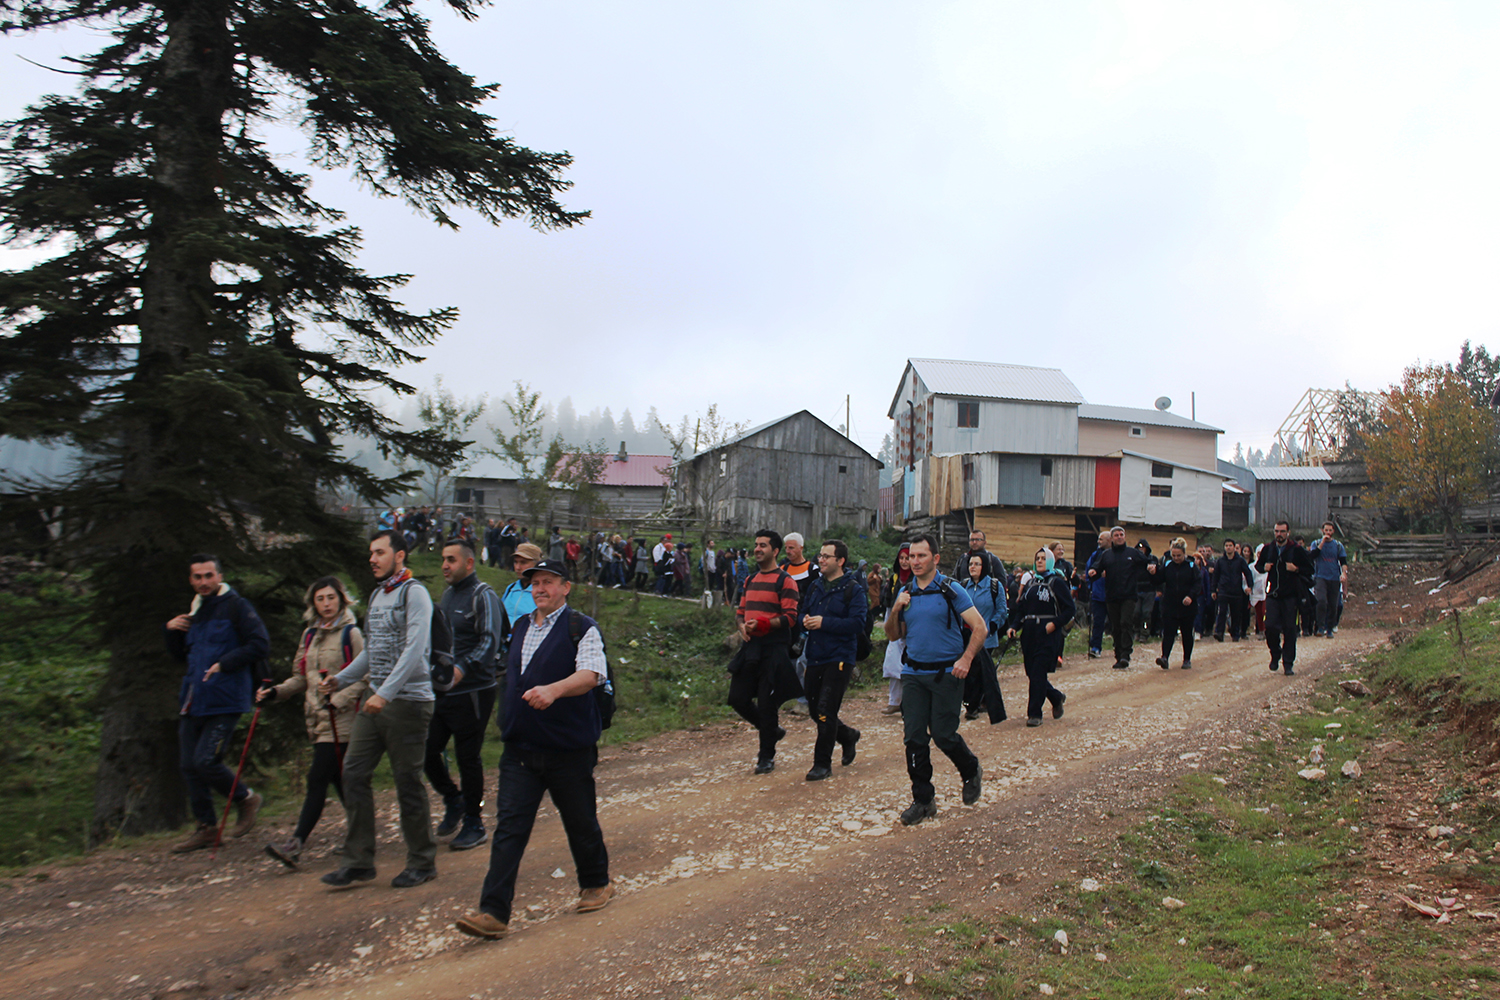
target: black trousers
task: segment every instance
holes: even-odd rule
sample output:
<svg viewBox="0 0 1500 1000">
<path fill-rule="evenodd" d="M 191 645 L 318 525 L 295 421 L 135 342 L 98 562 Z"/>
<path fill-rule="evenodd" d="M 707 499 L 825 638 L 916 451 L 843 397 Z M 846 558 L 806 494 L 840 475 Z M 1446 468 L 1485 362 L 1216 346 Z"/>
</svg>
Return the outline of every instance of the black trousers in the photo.
<svg viewBox="0 0 1500 1000">
<path fill-rule="evenodd" d="M 805 670 L 804 687 L 811 714 L 817 726 L 817 733 L 814 747 L 813 762 L 815 767 L 831 767 L 832 753 L 835 742 L 843 746 L 859 735 L 839 719 L 838 714 L 854 668 L 854 663 L 835 662 L 823 664 L 809 664 Z"/>
<path fill-rule="evenodd" d="M 963 681 L 946 671 L 925 671 L 901 677 L 903 691 L 902 714 L 907 766 L 914 802 L 925 803 L 935 801 L 930 744 L 935 743 L 954 765 L 962 779 L 966 781 L 979 771 L 980 763 L 958 732 L 961 715 Z"/>
<path fill-rule="evenodd" d="M 982 705 L 987 709 L 991 725 L 1005 720 L 1007 716 L 996 671 L 996 665 L 989 649 L 982 646 L 972 660 L 970 671 L 964 679 L 964 704 L 967 709 L 977 711 Z"/>
<path fill-rule="evenodd" d="M 1239 639 L 1245 634 L 1248 609 L 1248 596 L 1241 593 L 1219 594 L 1217 598 L 1214 632 L 1215 636 L 1222 637 L 1225 633 L 1227 623 L 1232 638 Z"/>
<path fill-rule="evenodd" d="M 484 780 L 481 754 L 485 730 L 495 704 L 497 688 L 438 696 L 429 729 L 426 747 L 425 773 L 433 788 L 446 801 L 462 793 L 466 816 L 478 819 L 482 814 Z M 451 737 L 462 787 L 455 785 L 448 768 L 444 752 Z"/>
<path fill-rule="evenodd" d="M 1297 598 L 1276 598 L 1268 596 L 1266 602 L 1266 640 L 1273 665 L 1280 661 L 1286 669 L 1292 669 L 1296 656 L 1297 637 L 1299 630 L 1299 602 Z"/>
<path fill-rule="evenodd" d="M 1025 669 L 1029 682 L 1027 718 L 1041 718 L 1044 704 L 1050 702 L 1055 705 L 1060 702 L 1062 695 L 1050 682 L 1050 667 L 1055 667 L 1056 663 L 1055 655 L 1048 651 L 1035 658 L 1036 663 L 1026 662 Z"/>
<path fill-rule="evenodd" d="M 774 758 L 781 731 L 779 724 L 779 709 L 788 696 L 777 689 L 778 673 L 790 667 L 784 641 L 767 641 L 766 648 L 758 651 L 758 660 L 748 660 L 743 649 L 733 664 L 727 702 L 739 715 L 757 729 L 759 736 L 758 760 L 769 760 Z"/>
<path fill-rule="evenodd" d="M 293 835 L 304 843 L 321 818 L 330 785 L 343 802 L 342 773 L 341 755 L 347 745 L 330 742 L 313 743 L 313 759 L 306 778 L 306 794 Z"/>
<path fill-rule="evenodd" d="M 510 919 L 517 875 L 544 794 L 550 795 L 562 822 L 574 863 L 580 890 L 608 885 L 608 854 L 598 821 L 594 769 L 597 763 L 597 746 L 564 752 L 533 750 L 507 745 L 500 762 L 495 826 L 489 868 L 483 884 L 479 909 L 507 923 Z"/>
<path fill-rule="evenodd" d="M 1163 621 L 1163 635 L 1162 654 L 1163 658 L 1169 658 L 1173 649 L 1175 639 L 1180 631 L 1184 658 L 1185 662 L 1191 659 L 1194 642 L 1194 617 L 1188 617 L 1166 616 Z"/>
<path fill-rule="evenodd" d="M 1117 661 L 1129 661 L 1133 647 L 1136 601 L 1135 597 L 1118 600 L 1106 600 L 1109 626 L 1113 642 L 1114 653 Z"/>
</svg>

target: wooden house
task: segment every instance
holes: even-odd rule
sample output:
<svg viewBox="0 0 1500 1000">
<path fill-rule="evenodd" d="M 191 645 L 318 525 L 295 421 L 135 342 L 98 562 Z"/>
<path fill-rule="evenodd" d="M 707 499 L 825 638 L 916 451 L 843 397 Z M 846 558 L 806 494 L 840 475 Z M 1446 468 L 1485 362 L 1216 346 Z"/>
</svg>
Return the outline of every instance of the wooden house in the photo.
<svg viewBox="0 0 1500 1000">
<path fill-rule="evenodd" d="M 1329 489 L 1331 478 L 1327 470 L 1320 466 L 1287 466 L 1283 467 L 1259 467 L 1252 469 L 1256 479 L 1255 516 L 1258 523 L 1268 525 L 1278 521 L 1287 521 L 1293 529 L 1316 531 L 1329 516 Z"/>
<path fill-rule="evenodd" d="M 604 509 L 586 512 L 579 508 L 572 494 L 564 490 L 554 490 L 543 521 L 575 523 L 588 512 L 592 525 L 615 523 L 631 524 L 661 511 L 668 501 L 669 473 L 673 460 L 669 455 L 627 455 L 622 443 L 620 451 L 606 461 L 598 491 Z M 529 519 L 521 492 L 521 474 L 510 462 L 487 456 L 462 476 L 455 477 L 449 511 L 456 516 L 470 515 L 480 523 L 491 517 L 502 519 L 515 516 L 524 522 Z"/>
</svg>

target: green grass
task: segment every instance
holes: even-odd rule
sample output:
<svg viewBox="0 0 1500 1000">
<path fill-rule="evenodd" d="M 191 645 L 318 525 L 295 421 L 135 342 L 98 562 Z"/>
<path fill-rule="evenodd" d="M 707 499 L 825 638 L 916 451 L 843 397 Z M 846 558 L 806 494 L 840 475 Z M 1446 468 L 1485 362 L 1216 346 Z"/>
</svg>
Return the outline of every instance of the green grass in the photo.
<svg viewBox="0 0 1500 1000">
<path fill-rule="evenodd" d="M 1456 622 L 1452 615 L 1446 615 L 1437 624 L 1420 630 L 1396 647 L 1382 649 L 1368 659 L 1374 683 L 1411 697 L 1433 715 L 1443 716 L 1448 708 L 1477 709 L 1500 704 L 1500 616 L 1500 604 L 1495 603 L 1459 610 Z"/>
</svg>

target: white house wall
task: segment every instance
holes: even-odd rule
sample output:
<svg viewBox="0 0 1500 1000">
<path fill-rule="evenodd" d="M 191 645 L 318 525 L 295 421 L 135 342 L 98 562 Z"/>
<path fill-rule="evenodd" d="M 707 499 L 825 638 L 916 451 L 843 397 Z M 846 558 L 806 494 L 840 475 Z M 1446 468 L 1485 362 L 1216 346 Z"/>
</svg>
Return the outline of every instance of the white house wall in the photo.
<svg viewBox="0 0 1500 1000">
<path fill-rule="evenodd" d="M 1222 527 L 1222 477 L 1174 466 L 1172 478 L 1152 479 L 1152 460 L 1125 455 L 1121 461 L 1120 501 L 1119 514 L 1121 521 L 1151 525 L 1184 525 L 1206 528 Z M 1150 495 L 1150 486 L 1153 482 L 1172 485 L 1172 497 L 1155 497 Z"/>
<path fill-rule="evenodd" d="M 1078 427 L 1077 406 L 1072 404 L 1055 404 L 1001 400 L 980 400 L 979 426 L 975 428 L 958 428 L 958 403 L 977 401 L 939 395 L 934 400 L 932 453 L 937 454 L 1000 452 L 1046 455 L 1078 455 Z"/>
</svg>

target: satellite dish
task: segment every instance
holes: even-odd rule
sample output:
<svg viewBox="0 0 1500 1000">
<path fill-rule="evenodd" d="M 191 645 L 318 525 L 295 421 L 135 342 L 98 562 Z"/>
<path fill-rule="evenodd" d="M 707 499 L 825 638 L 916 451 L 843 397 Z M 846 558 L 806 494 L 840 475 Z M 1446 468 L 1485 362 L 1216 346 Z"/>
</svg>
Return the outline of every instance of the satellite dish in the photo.
<svg viewBox="0 0 1500 1000">
<path fill-rule="evenodd" d="M 1155 408 L 1161 411 L 1165 411 L 1169 409 L 1172 404 L 1170 397 L 1162 396 L 1155 399 Z"/>
</svg>

